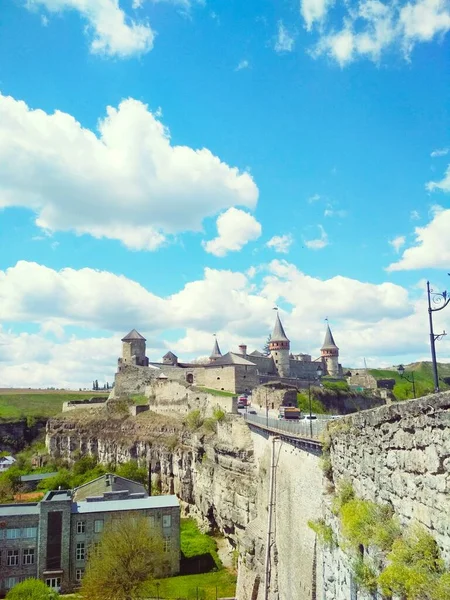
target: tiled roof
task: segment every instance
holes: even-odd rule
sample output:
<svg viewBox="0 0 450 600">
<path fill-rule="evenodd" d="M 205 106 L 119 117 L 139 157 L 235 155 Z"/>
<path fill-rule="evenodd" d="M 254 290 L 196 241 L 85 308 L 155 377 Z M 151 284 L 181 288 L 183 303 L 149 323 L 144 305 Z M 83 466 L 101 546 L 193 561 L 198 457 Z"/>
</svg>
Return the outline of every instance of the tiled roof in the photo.
<svg viewBox="0 0 450 600">
<path fill-rule="evenodd" d="M 285 341 L 289 341 L 289 340 L 286 335 L 282 324 L 279 315 L 278 310 L 277 312 L 276 319 L 274 328 L 271 336 L 270 341 L 275 342 Z"/>
<path fill-rule="evenodd" d="M 337 345 L 336 345 L 329 325 L 327 323 L 327 328 L 325 338 L 323 345 L 321 349 L 323 350 L 332 349 L 337 349 Z"/>
<path fill-rule="evenodd" d="M 257 366 L 250 361 L 246 359 L 240 354 L 233 353 L 229 352 L 216 360 L 210 365 L 213 367 L 223 365 L 246 365 Z"/>
<path fill-rule="evenodd" d="M 216 337 L 212 352 L 210 356 L 211 359 L 215 358 L 222 357 L 222 354 L 219 347 L 218 342 Z"/>
<path fill-rule="evenodd" d="M 138 333 L 136 329 L 132 329 L 121 341 L 143 340 L 146 341 L 146 339 L 139 333 Z"/>
</svg>

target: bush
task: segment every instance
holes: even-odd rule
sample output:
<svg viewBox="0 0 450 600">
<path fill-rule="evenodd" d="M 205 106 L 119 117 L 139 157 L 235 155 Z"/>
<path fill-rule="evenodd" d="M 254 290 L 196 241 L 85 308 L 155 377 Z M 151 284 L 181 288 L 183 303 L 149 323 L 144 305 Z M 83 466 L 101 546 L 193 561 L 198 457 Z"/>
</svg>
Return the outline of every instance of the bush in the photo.
<svg viewBox="0 0 450 600">
<path fill-rule="evenodd" d="M 308 527 L 312 529 L 316 534 L 321 544 L 330 548 L 335 547 L 336 543 L 335 537 L 331 526 L 327 525 L 323 519 L 319 519 L 314 521 L 308 521 Z"/>
<path fill-rule="evenodd" d="M 376 591 L 378 587 L 377 576 L 375 571 L 368 563 L 368 562 L 361 557 L 354 562 L 352 568 L 355 579 L 358 585 L 362 588 L 372 593 Z"/>
<path fill-rule="evenodd" d="M 309 399 L 308 394 L 304 393 L 297 393 L 297 405 L 300 410 L 305 413 L 309 413 Z M 315 397 L 313 391 L 311 391 L 312 396 L 311 403 L 311 411 L 316 414 L 324 414 L 327 412 L 324 406 L 320 400 Z"/>
<path fill-rule="evenodd" d="M 55 600 L 61 597 L 58 593 L 48 588 L 44 582 L 40 580 L 30 578 L 18 584 L 7 593 L 6 598 L 8 600 Z"/>
<path fill-rule="evenodd" d="M 349 384 L 345 381 L 335 381 L 337 382 L 328 381 L 324 379 L 322 379 L 322 384 L 325 389 L 334 391 L 339 392 L 349 392 L 350 390 Z"/>
<path fill-rule="evenodd" d="M 341 512 L 342 507 L 350 501 L 354 499 L 355 495 L 352 484 L 349 480 L 345 480 L 345 479 L 340 481 L 338 485 L 336 494 L 334 498 L 332 508 L 332 512 L 337 515 Z"/>
<path fill-rule="evenodd" d="M 215 420 L 219 422 L 224 420 L 226 415 L 226 413 L 221 409 L 217 407 L 217 408 L 214 409 L 213 414 Z"/>
<path fill-rule="evenodd" d="M 340 510 L 342 529 L 343 534 L 353 547 L 357 548 L 361 545 L 366 547 L 375 546 L 384 551 L 388 551 L 392 546 L 395 539 L 401 535 L 401 531 L 393 517 L 390 507 L 359 499 L 352 499 L 342 505 Z"/>
<path fill-rule="evenodd" d="M 148 480 L 148 475 L 147 468 L 143 467 L 139 467 L 137 460 L 131 460 L 129 461 L 118 465 L 116 469 L 116 473 L 120 476 L 131 480 L 146 484 Z"/>
<path fill-rule="evenodd" d="M 84 474 L 94 469 L 97 465 L 97 460 L 94 456 L 86 455 L 78 459 L 73 465 L 72 469 L 73 475 L 79 475 Z"/>
<path fill-rule="evenodd" d="M 189 412 L 186 417 L 186 421 L 185 421 L 187 426 L 191 431 L 195 431 L 201 427 L 203 423 L 203 419 L 201 415 L 200 410 L 196 409 Z"/>
</svg>

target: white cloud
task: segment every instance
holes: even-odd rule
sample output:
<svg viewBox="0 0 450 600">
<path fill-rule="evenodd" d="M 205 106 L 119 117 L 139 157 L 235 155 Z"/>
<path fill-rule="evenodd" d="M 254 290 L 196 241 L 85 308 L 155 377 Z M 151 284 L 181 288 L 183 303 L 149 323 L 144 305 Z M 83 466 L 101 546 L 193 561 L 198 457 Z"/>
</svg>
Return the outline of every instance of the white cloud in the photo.
<svg viewBox="0 0 450 600">
<path fill-rule="evenodd" d="M 392 48 L 399 49 L 407 60 L 417 42 L 428 42 L 450 30 L 450 10 L 447 0 L 417 0 L 411 3 L 400 2 L 396 3 L 384 3 L 379 0 L 363 0 L 358 3 L 349 1 L 339 7 L 343 10 L 342 25 L 338 28 L 326 24 L 332 22 L 329 13 L 335 4 L 320 0 L 301 0 L 301 10 L 307 30 L 311 31 L 317 22 L 318 41 L 311 53 L 315 57 L 325 54 L 343 66 L 358 58 L 365 57 L 375 62 L 379 62 L 383 53 Z"/>
<path fill-rule="evenodd" d="M 419 220 L 420 218 L 420 213 L 416 210 L 412 210 L 410 214 L 410 219 L 413 220 Z"/>
<path fill-rule="evenodd" d="M 278 29 L 277 36 L 274 49 L 275 48 L 276 53 L 291 52 L 294 50 L 295 41 L 292 35 L 288 31 L 281 20 L 278 23 Z"/>
<path fill-rule="evenodd" d="M 425 226 L 415 228 L 415 245 L 409 248 L 405 249 L 399 261 L 388 266 L 387 271 L 399 271 L 426 268 L 444 268 L 448 270 L 450 263 L 450 238 L 448 234 L 450 226 L 450 209 L 446 210 L 440 207 L 435 207 L 433 212 L 431 221 Z"/>
<path fill-rule="evenodd" d="M 347 215 L 347 211 L 340 209 L 335 209 L 330 203 L 325 210 L 324 212 L 324 216 L 330 218 L 334 217 L 343 218 Z"/>
<path fill-rule="evenodd" d="M 398 236 L 393 239 L 389 240 L 389 244 L 393 247 L 396 253 L 398 253 L 402 247 L 403 246 L 405 245 L 406 240 L 405 236 Z"/>
<path fill-rule="evenodd" d="M 266 243 L 266 247 L 273 248 L 275 252 L 287 254 L 293 242 L 293 238 L 291 234 L 287 234 L 279 236 L 274 236 Z"/>
<path fill-rule="evenodd" d="M 306 26 L 307 30 L 310 31 L 315 23 L 321 23 L 324 19 L 330 7 L 334 4 L 334 0 L 301 0 L 300 5 L 301 13 L 304 19 Z"/>
<path fill-rule="evenodd" d="M 445 156 L 448 154 L 449 150 L 449 148 L 440 148 L 442 149 L 437 149 L 431 152 L 430 156 L 434 158 L 436 157 L 440 157 Z"/>
<path fill-rule="evenodd" d="M 84 128 L 70 115 L 57 111 L 51 116 L 40 110 L 31 110 L 25 103 L 0 95 L 0 207 L 14 206 L 28 208 L 37 214 L 36 222 L 42 229 L 50 231 L 68 231 L 119 240 L 129 248 L 153 250 L 162 244 L 168 235 L 188 230 L 201 231 L 203 219 L 235 205 L 255 208 L 259 191 L 250 175 L 226 164 L 206 148 L 195 150 L 187 146 L 171 144 L 169 131 L 143 103 L 132 99 L 122 101 L 118 108 L 108 107 L 106 117 L 99 121 L 97 133 Z"/>
<path fill-rule="evenodd" d="M 149 24 L 144 22 L 139 23 L 134 21 L 120 8 L 118 0 L 27 0 L 26 6 L 29 8 L 42 7 L 53 13 L 69 10 L 76 10 L 88 24 L 88 31 L 94 35 L 91 43 L 91 52 L 124 58 L 145 53 L 152 49 L 155 35 Z"/>
<path fill-rule="evenodd" d="M 319 201 L 321 198 L 322 197 L 318 194 L 314 194 L 308 198 L 308 202 L 311 203 L 313 203 Z"/>
<path fill-rule="evenodd" d="M 248 60 L 241 60 L 238 64 L 235 69 L 235 71 L 238 71 L 246 69 L 250 67 L 250 64 Z"/>
<path fill-rule="evenodd" d="M 324 229 L 322 225 L 317 225 L 321 233 L 320 238 L 309 240 L 305 240 L 304 242 L 307 248 L 314 250 L 319 250 L 324 248 L 329 245 L 328 236 Z"/>
<path fill-rule="evenodd" d="M 241 250 L 244 245 L 259 238 L 261 234 L 261 225 L 253 216 L 246 212 L 232 207 L 217 217 L 217 225 L 218 237 L 202 243 L 207 252 L 219 257 L 225 256 L 228 252 Z"/>
<path fill-rule="evenodd" d="M 77 387 L 87 385 L 94 379 L 111 381 L 121 349 L 120 337 L 134 326 L 147 337 L 148 356 L 157 361 L 169 347 L 184 359 L 208 354 L 212 346 L 212 334 L 216 332 L 223 351 L 236 348 L 239 343 L 247 343 L 250 349 L 261 348 L 274 322 L 273 304 L 288 305 L 290 309 L 281 313 L 293 350 L 318 356 L 324 333 L 324 317 L 329 315 L 341 355 L 341 361 L 347 366 L 361 364 L 363 356 L 369 357 L 372 365 L 406 362 L 405 356 L 428 356 L 427 312 L 424 308 L 423 281 L 419 291 L 390 283 L 373 284 L 339 276 L 323 280 L 308 275 L 286 261 L 274 260 L 270 264 L 254 266 L 247 274 L 223 270 L 205 269 L 203 278 L 188 283 L 179 292 L 167 297 L 157 296 L 136 282 L 121 276 L 89 269 L 64 269 L 58 271 L 33 263 L 21 262 L 0 274 L 0 319 L 5 325 L 0 331 L 0 386 L 66 386 Z M 4 327 L 17 322 L 43 324 L 39 334 L 14 333 Z M 183 332 L 176 341 L 165 342 L 166 332 L 182 328 Z M 436 331 L 445 327 L 445 317 L 436 312 Z M 78 339 L 68 333 L 70 325 L 85 332 Z M 450 343 L 443 341 L 438 348 L 441 356 L 450 351 Z M 265 275 L 258 285 L 248 279 L 257 272 Z"/>
<path fill-rule="evenodd" d="M 440 190 L 446 192 L 450 192 L 450 165 L 449 165 L 442 180 L 438 182 L 430 181 L 426 186 L 427 190 L 430 191 Z"/>
</svg>

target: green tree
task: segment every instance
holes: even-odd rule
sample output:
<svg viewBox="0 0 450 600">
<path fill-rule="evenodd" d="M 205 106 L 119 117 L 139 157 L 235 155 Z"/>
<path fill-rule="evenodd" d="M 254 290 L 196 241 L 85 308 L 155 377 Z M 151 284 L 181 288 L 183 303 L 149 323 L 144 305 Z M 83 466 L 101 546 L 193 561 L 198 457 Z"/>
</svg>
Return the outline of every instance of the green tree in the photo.
<svg viewBox="0 0 450 600">
<path fill-rule="evenodd" d="M 60 598 L 59 594 L 47 587 L 47 586 L 43 581 L 35 579 L 26 579 L 26 580 L 18 584 L 7 593 L 6 600 L 56 600 Z"/>
<path fill-rule="evenodd" d="M 143 484 L 147 484 L 148 480 L 148 470 L 144 467 L 139 467 L 137 460 L 131 460 L 117 466 L 116 471 L 117 475 L 135 481 L 139 482 Z"/>
<path fill-rule="evenodd" d="M 165 560 L 162 537 L 152 535 L 149 521 L 144 518 L 125 517 L 110 521 L 103 534 L 95 551 L 89 553 L 86 571 L 82 584 L 81 595 L 90 600 L 135 600 L 146 596 L 146 584 L 156 575 L 161 575 Z"/>
</svg>

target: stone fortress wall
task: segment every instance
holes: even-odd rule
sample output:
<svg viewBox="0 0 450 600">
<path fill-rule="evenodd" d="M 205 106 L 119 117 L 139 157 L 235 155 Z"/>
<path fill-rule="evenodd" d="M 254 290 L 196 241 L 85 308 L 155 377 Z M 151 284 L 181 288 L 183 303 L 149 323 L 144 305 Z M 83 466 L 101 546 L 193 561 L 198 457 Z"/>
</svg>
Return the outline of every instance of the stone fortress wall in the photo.
<svg viewBox="0 0 450 600">
<path fill-rule="evenodd" d="M 208 417 L 213 416 L 216 409 L 220 409 L 226 413 L 237 413 L 237 396 L 226 396 L 214 395 L 203 391 L 199 388 L 175 381 L 155 379 L 145 388 L 145 394 L 149 399 L 149 406 L 150 410 L 160 413 L 171 413 L 186 414 L 193 410 L 200 410 L 203 417 Z"/>
<path fill-rule="evenodd" d="M 407 401 L 399 402 L 349 416 L 339 422 L 340 429 L 332 435 L 331 460 L 334 483 L 344 480 L 351 481 L 357 495 L 361 498 L 391 505 L 401 524 L 405 527 L 413 521 L 422 525 L 434 538 L 439 546 L 446 564 L 450 569 L 450 391 Z M 328 600 L 346 600 L 351 597 L 352 575 L 349 569 L 349 558 L 339 549 L 324 551 L 324 597 Z M 336 523 L 330 517 L 326 495 L 324 512 L 336 530 Z M 357 600 L 368 600 L 375 597 L 359 592 Z"/>
</svg>

